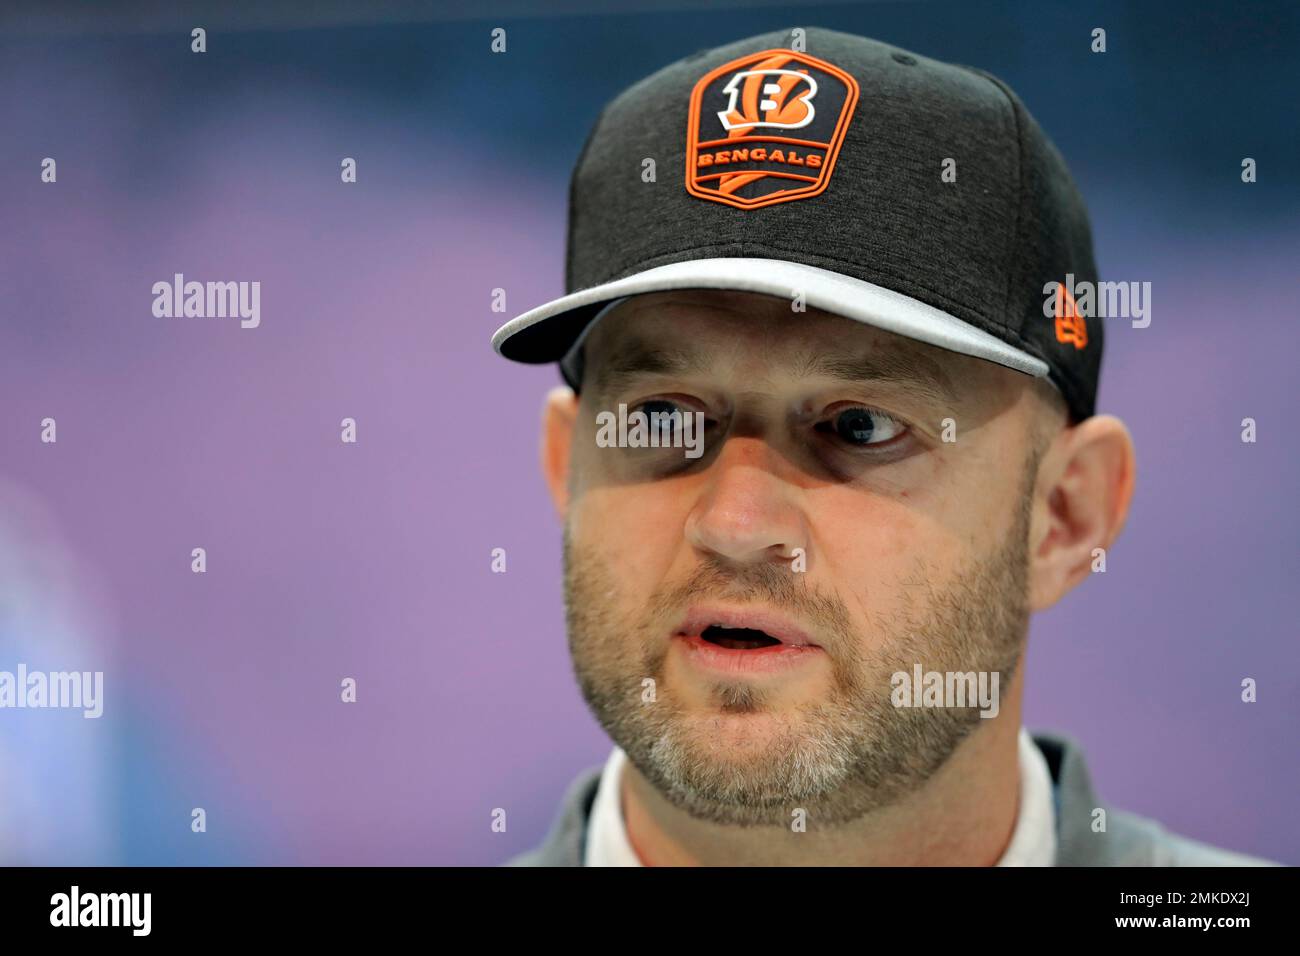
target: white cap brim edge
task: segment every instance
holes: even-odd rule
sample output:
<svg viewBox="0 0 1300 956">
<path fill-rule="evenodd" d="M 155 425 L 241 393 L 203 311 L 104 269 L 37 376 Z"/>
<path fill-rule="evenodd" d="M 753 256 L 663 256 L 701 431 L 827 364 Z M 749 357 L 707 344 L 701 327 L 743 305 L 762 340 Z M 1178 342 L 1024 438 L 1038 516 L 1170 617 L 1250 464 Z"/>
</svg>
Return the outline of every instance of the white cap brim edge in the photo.
<svg viewBox="0 0 1300 956">
<path fill-rule="evenodd" d="M 682 289 L 707 288 L 760 293 L 790 299 L 801 294 L 806 305 L 951 351 L 980 358 L 1040 378 L 1050 371 L 1046 362 L 946 312 L 895 291 L 819 267 L 777 259 L 728 257 L 688 260 L 657 267 L 558 298 L 522 314 L 501 326 L 492 336 L 492 347 L 500 354 L 503 343 L 522 330 L 576 308 L 638 294 Z"/>
</svg>

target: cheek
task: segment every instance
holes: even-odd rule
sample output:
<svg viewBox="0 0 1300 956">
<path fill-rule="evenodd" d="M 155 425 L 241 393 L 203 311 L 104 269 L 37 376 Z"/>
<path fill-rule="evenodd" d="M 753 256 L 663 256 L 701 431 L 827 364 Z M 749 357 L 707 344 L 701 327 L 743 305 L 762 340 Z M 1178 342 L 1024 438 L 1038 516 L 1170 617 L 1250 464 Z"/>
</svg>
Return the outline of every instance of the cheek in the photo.
<svg viewBox="0 0 1300 956">
<path fill-rule="evenodd" d="M 569 514 L 570 533 L 574 541 L 603 563 L 602 570 L 616 585 L 620 593 L 642 599 L 665 580 L 675 559 L 683 548 L 684 502 L 682 495 L 664 487 L 667 483 L 627 483 L 584 488 L 572 502 Z"/>
<path fill-rule="evenodd" d="M 882 497 L 897 507 L 897 525 L 908 527 L 923 551 L 917 557 L 955 558 L 981 552 L 1006 533 L 1009 510 L 1022 478 L 1012 465 L 1021 450 L 1007 436 L 971 434 L 961 446 L 950 446 L 925 457 L 918 473 L 912 475 L 902 488 Z"/>
<path fill-rule="evenodd" d="M 997 513 L 987 501 L 970 504 L 970 492 L 952 488 L 941 480 L 928 484 L 865 492 L 859 488 L 822 489 L 811 501 L 810 523 L 814 534 L 813 547 L 824 555 L 820 569 L 810 560 L 810 570 L 818 570 L 828 584 L 854 600 L 856 613 L 891 615 L 902 610 L 904 593 L 918 577 L 939 585 L 971 561 L 972 555 L 987 546 L 989 524 Z"/>
<path fill-rule="evenodd" d="M 911 509 L 906 499 L 858 494 L 836 494 L 832 500 L 820 501 L 810 519 L 813 536 L 809 565 L 811 583 L 825 587 L 844 598 L 859 621 L 859 633 L 870 633 L 873 620 L 880 614 L 890 618 L 898 612 L 900 595 L 908 576 L 915 573 L 918 555 L 931 555 L 942 540 L 942 529 L 926 516 Z"/>
</svg>

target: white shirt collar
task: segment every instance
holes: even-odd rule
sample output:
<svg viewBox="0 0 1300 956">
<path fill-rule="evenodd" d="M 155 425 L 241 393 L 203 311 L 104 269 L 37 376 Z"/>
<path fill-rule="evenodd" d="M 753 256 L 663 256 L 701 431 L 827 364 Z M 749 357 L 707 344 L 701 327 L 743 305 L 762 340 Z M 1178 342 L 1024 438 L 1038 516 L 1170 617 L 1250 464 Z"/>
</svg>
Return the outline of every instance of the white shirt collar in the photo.
<svg viewBox="0 0 1300 956">
<path fill-rule="evenodd" d="M 996 866 L 1053 866 L 1056 855 L 1056 820 L 1050 772 L 1045 759 L 1027 731 L 1022 726 L 1018 736 L 1020 799 L 1016 823 L 1010 841 Z M 584 858 L 584 866 L 642 866 L 629 841 L 621 807 L 621 775 L 627 759 L 623 750 L 615 746 L 604 766 L 590 815 Z"/>
</svg>

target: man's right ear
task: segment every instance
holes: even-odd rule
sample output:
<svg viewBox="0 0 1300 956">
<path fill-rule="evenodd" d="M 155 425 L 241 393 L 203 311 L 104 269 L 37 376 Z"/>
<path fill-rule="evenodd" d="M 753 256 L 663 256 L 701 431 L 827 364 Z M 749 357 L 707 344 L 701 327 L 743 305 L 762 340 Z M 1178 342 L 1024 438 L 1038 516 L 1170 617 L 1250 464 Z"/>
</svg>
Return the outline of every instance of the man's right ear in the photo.
<svg viewBox="0 0 1300 956">
<path fill-rule="evenodd" d="M 557 512 L 561 519 L 565 517 L 569 503 L 569 481 L 570 459 L 573 435 L 577 417 L 578 397 L 566 384 L 552 388 L 546 397 L 542 418 L 541 467 Z"/>
</svg>

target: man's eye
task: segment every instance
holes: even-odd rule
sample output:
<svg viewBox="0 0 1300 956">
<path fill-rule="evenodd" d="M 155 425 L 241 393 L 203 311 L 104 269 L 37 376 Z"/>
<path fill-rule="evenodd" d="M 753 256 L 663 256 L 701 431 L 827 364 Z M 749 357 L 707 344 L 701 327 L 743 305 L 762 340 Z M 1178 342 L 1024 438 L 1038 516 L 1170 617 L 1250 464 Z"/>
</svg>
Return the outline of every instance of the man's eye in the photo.
<svg viewBox="0 0 1300 956">
<path fill-rule="evenodd" d="M 674 412 L 685 414 L 686 410 L 671 401 L 659 399 L 652 399 L 635 406 L 632 410 L 644 412 L 648 417 L 657 414 L 664 416 L 670 415 Z"/>
<path fill-rule="evenodd" d="M 644 416 L 644 425 L 656 434 L 677 436 L 684 433 L 688 435 L 693 434 L 697 428 L 701 434 L 715 423 L 689 404 L 665 399 L 648 399 L 627 407 L 627 415 L 639 414 Z"/>
<path fill-rule="evenodd" d="M 885 413 L 865 407 L 852 407 L 843 409 L 830 418 L 816 425 L 817 430 L 834 434 L 844 441 L 852 445 L 864 447 L 885 444 L 905 432 L 905 426 Z"/>
</svg>

